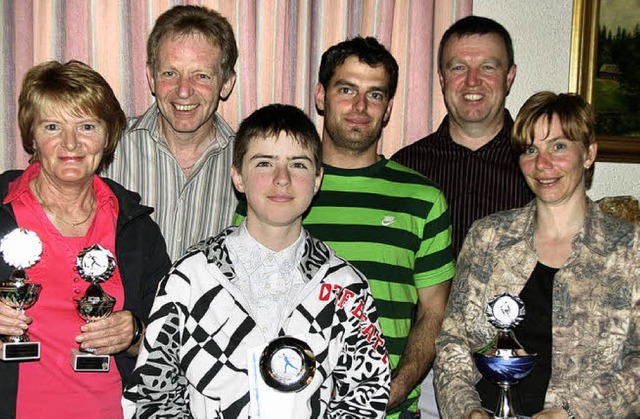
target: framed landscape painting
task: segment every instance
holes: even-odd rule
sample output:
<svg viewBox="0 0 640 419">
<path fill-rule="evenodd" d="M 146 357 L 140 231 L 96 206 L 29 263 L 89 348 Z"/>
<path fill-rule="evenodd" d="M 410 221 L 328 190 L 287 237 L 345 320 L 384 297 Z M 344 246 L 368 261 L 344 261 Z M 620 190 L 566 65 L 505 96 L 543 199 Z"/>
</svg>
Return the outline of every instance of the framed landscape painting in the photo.
<svg viewBox="0 0 640 419">
<path fill-rule="evenodd" d="M 596 131 L 599 148 L 598 161 L 633 163 L 640 163 L 640 3 L 633 0 L 574 0 L 571 54 L 570 89 L 580 94 L 593 105 L 596 117 Z"/>
</svg>

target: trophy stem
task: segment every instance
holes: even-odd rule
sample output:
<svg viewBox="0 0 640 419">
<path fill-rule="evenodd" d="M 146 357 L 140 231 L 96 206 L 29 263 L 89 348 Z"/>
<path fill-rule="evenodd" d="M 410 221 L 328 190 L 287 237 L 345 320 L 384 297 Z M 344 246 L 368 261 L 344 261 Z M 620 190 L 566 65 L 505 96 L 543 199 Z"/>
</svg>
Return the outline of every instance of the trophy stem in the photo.
<svg viewBox="0 0 640 419">
<path fill-rule="evenodd" d="M 510 385 L 498 383 L 498 385 L 500 388 L 499 399 L 499 403 L 496 409 L 494 414 L 494 418 L 507 419 L 518 419 L 517 415 L 514 411 L 510 393 Z"/>
</svg>

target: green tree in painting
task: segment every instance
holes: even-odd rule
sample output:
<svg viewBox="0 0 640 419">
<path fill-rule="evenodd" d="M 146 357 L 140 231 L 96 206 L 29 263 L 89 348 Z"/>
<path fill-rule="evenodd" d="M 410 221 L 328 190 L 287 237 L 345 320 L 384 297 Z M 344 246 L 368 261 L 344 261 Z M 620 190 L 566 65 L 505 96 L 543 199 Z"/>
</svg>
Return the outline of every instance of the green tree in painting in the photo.
<svg viewBox="0 0 640 419">
<path fill-rule="evenodd" d="M 636 25 L 632 32 L 619 27 L 614 31 L 604 26 L 599 29 L 597 71 L 594 87 L 594 104 L 596 111 L 596 131 L 601 134 L 612 135 L 636 136 L 640 134 L 640 65 L 640 25 Z"/>
</svg>

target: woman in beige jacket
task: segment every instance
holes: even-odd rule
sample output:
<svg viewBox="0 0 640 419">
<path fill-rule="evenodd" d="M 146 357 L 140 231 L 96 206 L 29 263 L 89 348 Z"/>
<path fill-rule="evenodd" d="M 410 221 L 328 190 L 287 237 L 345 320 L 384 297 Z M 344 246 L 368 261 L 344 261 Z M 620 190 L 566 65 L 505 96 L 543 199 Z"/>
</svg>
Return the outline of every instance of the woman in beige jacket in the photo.
<svg viewBox="0 0 640 419">
<path fill-rule="evenodd" d="M 494 296 L 506 292 L 521 297 L 527 310 L 524 321 L 513 330 L 528 353 L 537 353 L 537 362 L 531 374 L 511 389 L 517 413 L 537 418 L 610 417 L 636 417 L 640 403 L 640 230 L 638 226 L 602 213 L 586 195 L 585 182 L 592 172 L 597 152 L 592 108 L 580 96 L 542 92 L 534 95 L 524 104 L 515 121 L 512 140 L 514 149 L 519 155 L 521 170 L 537 198 L 526 207 L 492 215 L 475 223 L 468 235 L 460 255 L 446 316 L 437 344 L 437 357 L 434 368 L 437 397 L 443 418 L 489 418 L 487 411 L 495 407 L 497 387 L 483 379 L 474 365 L 472 353 L 490 342 L 496 332 L 485 314 L 485 306 Z"/>
</svg>

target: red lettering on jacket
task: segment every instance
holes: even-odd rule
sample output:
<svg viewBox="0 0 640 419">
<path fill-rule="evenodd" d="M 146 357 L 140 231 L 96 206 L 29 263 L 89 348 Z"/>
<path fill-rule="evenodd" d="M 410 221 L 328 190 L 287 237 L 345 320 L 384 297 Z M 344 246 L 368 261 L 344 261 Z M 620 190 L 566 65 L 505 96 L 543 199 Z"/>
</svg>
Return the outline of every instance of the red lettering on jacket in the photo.
<svg viewBox="0 0 640 419">
<path fill-rule="evenodd" d="M 344 289 L 343 288 L 341 297 L 338 303 L 337 304 L 338 307 L 343 308 L 344 305 L 346 301 L 354 296 L 355 294 L 354 292 L 348 289 Z"/>
<path fill-rule="evenodd" d="M 325 284 L 322 284 L 320 290 L 319 297 L 318 297 L 320 301 L 327 301 L 331 298 L 331 293 L 332 285 L 327 283 L 323 283 Z"/>
</svg>

